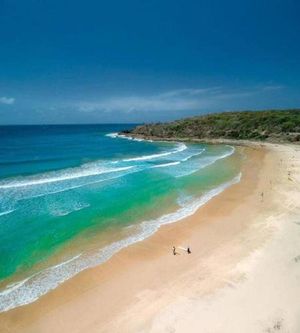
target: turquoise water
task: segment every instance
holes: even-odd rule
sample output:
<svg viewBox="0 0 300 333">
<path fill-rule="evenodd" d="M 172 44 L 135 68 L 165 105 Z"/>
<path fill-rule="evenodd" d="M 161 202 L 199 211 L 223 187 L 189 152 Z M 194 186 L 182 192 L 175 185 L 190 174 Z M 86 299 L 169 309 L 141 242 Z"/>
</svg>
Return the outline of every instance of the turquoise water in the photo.
<svg viewBox="0 0 300 333">
<path fill-rule="evenodd" d="M 239 180 L 239 166 L 234 157 L 234 148 L 229 146 L 154 142 L 127 139 L 113 134 L 121 130 L 130 128 L 134 125 L 87 125 L 83 126 L 22 126 L 0 127 L 0 312 L 31 302 L 84 269 L 100 264 L 124 247 L 150 236 L 163 224 L 175 222 L 192 213 L 213 196 L 218 194 L 226 187 Z"/>
</svg>

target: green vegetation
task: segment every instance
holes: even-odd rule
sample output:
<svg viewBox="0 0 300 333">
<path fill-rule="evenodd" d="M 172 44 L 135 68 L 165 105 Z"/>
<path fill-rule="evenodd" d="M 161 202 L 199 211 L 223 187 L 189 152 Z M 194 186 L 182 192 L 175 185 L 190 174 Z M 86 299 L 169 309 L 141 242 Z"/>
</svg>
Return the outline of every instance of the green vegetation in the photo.
<svg viewBox="0 0 300 333">
<path fill-rule="evenodd" d="M 163 123 L 149 124 L 138 126 L 130 132 L 130 135 L 151 138 L 163 138 L 200 139 L 227 139 L 250 140 L 262 140 L 274 142 L 300 142 L 300 109 L 295 109 L 291 110 L 278 110 L 256 111 L 228 112 L 218 113 L 194 117 L 180 120 L 168 123 Z"/>
</svg>

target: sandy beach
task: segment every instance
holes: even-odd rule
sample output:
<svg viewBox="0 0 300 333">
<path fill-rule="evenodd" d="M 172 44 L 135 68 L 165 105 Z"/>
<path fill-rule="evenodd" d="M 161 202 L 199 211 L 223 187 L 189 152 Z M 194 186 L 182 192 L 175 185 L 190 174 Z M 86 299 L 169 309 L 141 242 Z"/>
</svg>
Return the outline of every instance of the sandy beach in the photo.
<svg viewBox="0 0 300 333">
<path fill-rule="evenodd" d="M 244 156 L 241 181 L 212 199 L 192 216 L 178 222 L 161 227 L 152 237 L 124 249 L 100 266 L 84 271 L 33 303 L 0 314 L 0 332 L 50 333 L 71 332 L 195 332 L 231 333 L 282 332 L 296 333 L 300 332 L 300 156 L 300 146 L 263 144 L 237 148 Z M 178 255 L 172 256 L 172 245 L 178 248 Z M 179 248 L 191 247 L 192 253 L 188 254 Z"/>
</svg>

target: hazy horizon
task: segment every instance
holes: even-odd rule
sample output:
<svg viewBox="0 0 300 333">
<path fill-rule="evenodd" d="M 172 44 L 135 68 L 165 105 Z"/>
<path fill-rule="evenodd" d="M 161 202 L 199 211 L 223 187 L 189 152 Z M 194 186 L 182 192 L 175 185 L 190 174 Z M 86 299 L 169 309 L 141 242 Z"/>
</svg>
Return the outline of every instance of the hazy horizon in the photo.
<svg viewBox="0 0 300 333">
<path fill-rule="evenodd" d="M 29 124 L 0 124 L 0 128 L 2 126 L 91 126 L 104 125 L 102 126 L 109 125 L 139 125 L 155 123 L 161 123 L 161 121 L 152 121 L 147 122 L 108 122 L 80 123 L 47 123 L 33 124 L 35 123 Z M 300 111 L 300 107 L 294 107 L 296 108 L 284 109 L 280 109 L 258 110 L 243 110 L 229 111 L 231 110 L 225 111 L 219 111 L 207 113 L 203 113 L 198 115 L 196 114 L 190 117 L 192 117 L 203 116 L 211 114 L 216 114 L 230 112 L 253 112 L 274 111 L 286 111 L 295 110 Z M 184 117 L 180 118 L 177 118 L 173 120 L 169 121 L 173 121 L 180 120 L 186 118 L 190 118 L 188 117 Z"/>
</svg>

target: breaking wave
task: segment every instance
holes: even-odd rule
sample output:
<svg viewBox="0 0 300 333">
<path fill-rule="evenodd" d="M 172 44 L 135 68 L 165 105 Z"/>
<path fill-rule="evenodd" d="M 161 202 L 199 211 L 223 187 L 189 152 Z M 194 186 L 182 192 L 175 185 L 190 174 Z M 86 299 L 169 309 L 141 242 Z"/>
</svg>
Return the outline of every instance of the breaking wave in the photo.
<svg viewBox="0 0 300 333">
<path fill-rule="evenodd" d="M 101 264 L 109 259 L 122 249 L 130 245 L 141 241 L 155 233 L 162 225 L 173 223 L 181 220 L 193 214 L 203 205 L 211 199 L 219 194 L 232 185 L 238 183 L 241 178 L 241 173 L 231 180 L 207 192 L 197 199 L 189 200 L 185 203 L 181 201 L 181 207 L 174 212 L 163 215 L 159 218 L 143 222 L 139 224 L 132 235 L 124 239 L 115 242 L 103 248 L 92 254 L 87 254 L 81 253 L 61 263 L 41 271 L 21 281 L 8 285 L 5 289 L 0 292 L 0 312 L 7 311 L 16 307 L 31 303 L 51 290 L 55 289 L 57 286 L 86 269 Z"/>
</svg>

